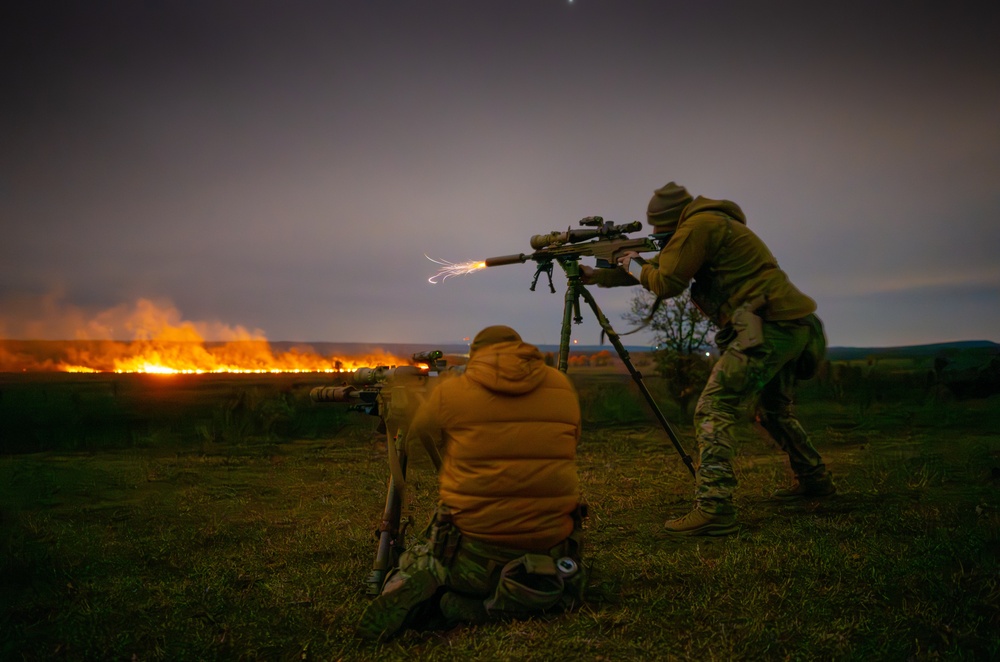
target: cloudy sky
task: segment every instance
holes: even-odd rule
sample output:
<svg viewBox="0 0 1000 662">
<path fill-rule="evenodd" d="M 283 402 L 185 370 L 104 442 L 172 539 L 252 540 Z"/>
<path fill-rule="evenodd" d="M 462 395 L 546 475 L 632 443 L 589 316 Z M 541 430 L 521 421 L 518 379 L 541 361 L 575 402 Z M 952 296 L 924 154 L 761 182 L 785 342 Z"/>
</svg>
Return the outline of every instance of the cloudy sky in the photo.
<svg viewBox="0 0 1000 662">
<path fill-rule="evenodd" d="M 565 279 L 556 274 L 557 294 L 529 290 L 532 265 L 500 266 L 433 286 L 428 256 L 458 262 L 527 251 L 530 235 L 575 226 L 583 216 L 600 215 L 616 222 L 642 220 L 652 190 L 674 179 L 696 194 L 737 201 L 795 283 L 816 300 L 833 346 L 886 346 L 970 339 L 1000 340 L 1000 12 L 990 2 L 750 2 L 739 0 L 424 0 L 39 2 L 3 8 L 0 50 L 0 336 L 70 338 L 81 320 L 155 300 L 185 319 L 259 330 L 272 340 L 451 343 L 494 323 L 510 324 L 535 343 L 558 343 Z M 631 291 L 596 291 L 599 303 L 620 331 Z M 600 327 L 590 314 L 572 336 L 596 345 Z"/>
</svg>

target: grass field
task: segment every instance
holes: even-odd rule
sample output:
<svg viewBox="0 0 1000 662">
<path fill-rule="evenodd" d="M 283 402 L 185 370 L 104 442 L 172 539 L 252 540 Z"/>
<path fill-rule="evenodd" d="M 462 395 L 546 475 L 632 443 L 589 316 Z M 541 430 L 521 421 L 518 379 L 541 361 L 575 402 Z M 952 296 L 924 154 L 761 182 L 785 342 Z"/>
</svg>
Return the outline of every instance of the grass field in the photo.
<svg viewBox="0 0 1000 662">
<path fill-rule="evenodd" d="M 418 660 L 847 659 L 851 660 L 996 659 L 1000 648 L 1000 396 L 966 401 L 933 397 L 919 391 L 832 395 L 820 385 L 806 389 L 800 415 L 837 478 L 841 494 L 825 502 L 790 506 L 771 501 L 766 495 L 789 479 L 782 458 L 752 427 L 745 429 L 737 463 L 741 532 L 723 540 L 670 540 L 661 534 L 663 520 L 687 512 L 693 481 L 625 377 L 587 372 L 575 376 L 588 416 L 579 456 L 583 489 L 592 509 L 586 536 L 594 568 L 586 606 L 574 614 L 439 632 L 411 632 L 380 646 L 356 640 L 351 630 L 368 600 L 364 593 L 388 471 L 372 418 L 307 404 L 308 379 L 278 377 L 150 379 L 137 376 L 5 376 L 0 385 L 0 660 L 210 660 L 217 659 Z M 412 512 L 419 525 L 434 502 L 435 479 L 425 459 L 411 463 Z M 694 450 L 689 422 L 677 422 L 689 452 Z"/>
</svg>

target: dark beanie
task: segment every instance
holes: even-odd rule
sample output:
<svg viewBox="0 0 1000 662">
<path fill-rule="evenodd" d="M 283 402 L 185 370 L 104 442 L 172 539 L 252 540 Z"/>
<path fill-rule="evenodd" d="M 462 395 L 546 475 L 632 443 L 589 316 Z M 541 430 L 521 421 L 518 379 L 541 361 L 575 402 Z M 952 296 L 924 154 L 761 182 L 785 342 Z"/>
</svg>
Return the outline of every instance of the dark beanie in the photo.
<svg viewBox="0 0 1000 662">
<path fill-rule="evenodd" d="M 476 335 L 470 347 L 470 355 L 480 349 L 486 346 L 504 342 L 521 342 L 522 340 L 518 333 L 513 329 L 507 326 L 500 325 L 496 325 L 485 328 Z"/>
<path fill-rule="evenodd" d="M 675 182 L 671 182 L 661 188 L 656 190 L 648 205 L 647 214 L 648 221 L 655 229 L 664 229 L 676 225 L 680 218 L 683 209 L 694 200 L 685 187 L 677 185 Z"/>
</svg>

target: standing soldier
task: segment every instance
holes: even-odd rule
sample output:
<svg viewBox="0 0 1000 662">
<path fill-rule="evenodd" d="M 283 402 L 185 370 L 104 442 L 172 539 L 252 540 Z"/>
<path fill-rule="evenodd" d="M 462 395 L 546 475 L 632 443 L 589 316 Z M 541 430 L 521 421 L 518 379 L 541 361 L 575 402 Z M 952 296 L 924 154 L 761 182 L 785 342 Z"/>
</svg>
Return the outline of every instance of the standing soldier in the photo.
<svg viewBox="0 0 1000 662">
<path fill-rule="evenodd" d="M 581 268 L 584 282 L 607 286 L 639 283 L 662 300 L 680 295 L 691 281 L 691 299 L 720 330 L 715 339 L 722 352 L 697 403 L 694 420 L 700 458 L 694 509 L 685 516 L 666 522 L 667 532 L 678 535 L 726 535 L 738 529 L 731 495 L 737 483 L 732 466 L 734 451 L 733 426 L 752 398 L 758 398 L 757 419 L 787 455 L 796 478 L 794 486 L 773 493 L 777 499 L 788 500 L 827 497 L 836 491 L 831 475 L 794 414 L 792 401 L 796 380 L 811 378 L 824 355 L 826 342 L 822 324 L 814 313 L 817 304 L 793 285 L 761 239 L 747 228 L 744 212 L 732 201 L 692 197 L 685 188 L 672 182 L 654 192 L 646 215 L 656 234 L 669 237 L 659 255 L 647 261 L 632 251 L 621 258 L 619 268 L 603 269 Z"/>
</svg>

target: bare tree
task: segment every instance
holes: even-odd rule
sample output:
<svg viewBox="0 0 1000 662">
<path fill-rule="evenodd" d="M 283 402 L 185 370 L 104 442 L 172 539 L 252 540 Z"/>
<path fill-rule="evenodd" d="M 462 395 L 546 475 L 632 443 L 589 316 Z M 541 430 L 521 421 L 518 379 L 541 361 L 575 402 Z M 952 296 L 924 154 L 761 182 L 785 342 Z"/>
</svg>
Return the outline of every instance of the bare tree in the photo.
<svg viewBox="0 0 1000 662">
<path fill-rule="evenodd" d="M 653 330 L 658 349 L 671 351 L 683 355 L 702 354 L 709 335 L 715 329 L 710 321 L 697 307 L 691 299 L 689 291 L 685 290 L 681 295 L 661 302 L 648 326 Z M 643 288 L 631 299 L 631 310 L 623 316 L 626 321 L 636 325 L 644 324 L 656 300 L 654 295 Z"/>
<path fill-rule="evenodd" d="M 685 291 L 679 296 L 660 302 L 649 321 L 657 346 L 654 354 L 658 373 L 665 378 L 668 392 L 685 412 L 691 413 L 711 370 L 711 362 L 705 354 L 709 334 L 715 330 L 712 323 L 691 300 L 689 291 Z M 654 295 L 642 289 L 631 299 L 631 310 L 622 317 L 631 324 L 640 325 L 645 323 L 656 300 Z"/>
</svg>

